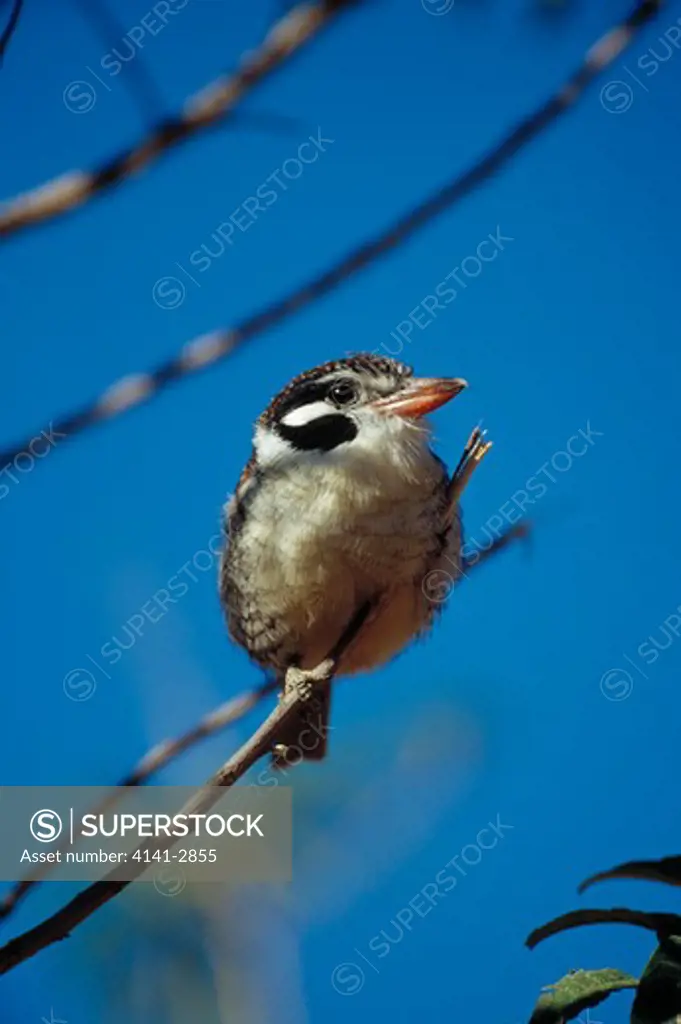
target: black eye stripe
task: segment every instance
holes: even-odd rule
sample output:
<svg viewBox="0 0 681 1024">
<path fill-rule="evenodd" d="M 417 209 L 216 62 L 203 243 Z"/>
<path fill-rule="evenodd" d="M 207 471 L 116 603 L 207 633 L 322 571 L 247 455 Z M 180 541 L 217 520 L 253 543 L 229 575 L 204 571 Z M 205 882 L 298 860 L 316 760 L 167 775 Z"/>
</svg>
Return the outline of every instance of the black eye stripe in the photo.
<svg viewBox="0 0 681 1024">
<path fill-rule="evenodd" d="M 393 382 L 396 388 L 412 375 L 412 368 L 393 359 L 377 356 L 367 353 L 359 353 L 351 357 L 330 361 L 306 371 L 295 378 L 278 394 L 272 400 L 259 420 L 265 425 L 271 425 L 292 409 L 313 400 L 323 400 L 326 396 L 326 388 L 332 381 L 343 377 L 357 379 L 368 384 L 380 377 Z"/>
<path fill-rule="evenodd" d="M 330 414 L 316 418 L 305 424 L 293 427 L 280 421 L 277 426 L 277 430 L 281 437 L 290 443 L 299 450 L 310 451 L 329 451 L 343 443 L 351 441 L 357 436 L 357 427 L 353 420 L 341 414 Z"/>
</svg>

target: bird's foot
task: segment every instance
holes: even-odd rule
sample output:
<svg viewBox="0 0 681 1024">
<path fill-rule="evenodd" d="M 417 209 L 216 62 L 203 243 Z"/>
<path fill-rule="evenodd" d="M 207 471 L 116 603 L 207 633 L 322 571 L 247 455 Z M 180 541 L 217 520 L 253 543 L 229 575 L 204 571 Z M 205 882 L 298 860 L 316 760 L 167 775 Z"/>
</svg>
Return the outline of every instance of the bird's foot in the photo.
<svg viewBox="0 0 681 1024">
<path fill-rule="evenodd" d="M 492 447 L 492 442 L 486 440 L 486 432 L 476 427 L 471 433 L 449 486 L 449 496 L 452 504 L 457 504 L 474 471 Z"/>
<path fill-rule="evenodd" d="M 286 673 L 284 684 L 284 695 L 288 696 L 294 693 L 304 702 L 310 701 L 318 685 L 330 679 L 335 665 L 333 659 L 328 658 L 312 669 L 304 670 L 294 666 L 289 667 Z"/>
</svg>

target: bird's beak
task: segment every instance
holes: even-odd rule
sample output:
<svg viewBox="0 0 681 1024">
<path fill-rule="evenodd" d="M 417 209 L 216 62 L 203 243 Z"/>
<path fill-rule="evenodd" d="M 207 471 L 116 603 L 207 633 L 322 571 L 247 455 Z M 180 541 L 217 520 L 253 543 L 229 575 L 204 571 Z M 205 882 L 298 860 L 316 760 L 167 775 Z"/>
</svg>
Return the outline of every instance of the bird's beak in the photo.
<svg viewBox="0 0 681 1024">
<path fill-rule="evenodd" d="M 395 394 L 375 401 L 369 407 L 379 412 L 407 418 L 418 418 L 431 412 L 448 402 L 468 386 L 465 380 L 457 378 L 412 378 L 404 388 Z"/>
</svg>

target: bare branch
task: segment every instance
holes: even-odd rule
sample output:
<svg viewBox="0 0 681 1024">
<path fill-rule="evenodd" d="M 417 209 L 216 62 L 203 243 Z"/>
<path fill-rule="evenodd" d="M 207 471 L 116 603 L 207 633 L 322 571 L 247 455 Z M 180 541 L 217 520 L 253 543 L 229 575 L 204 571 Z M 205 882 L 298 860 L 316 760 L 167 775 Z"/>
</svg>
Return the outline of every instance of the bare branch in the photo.
<svg viewBox="0 0 681 1024">
<path fill-rule="evenodd" d="M 158 122 L 165 107 L 165 103 L 152 75 L 149 71 L 140 54 L 128 67 L 124 80 L 128 87 L 132 98 L 139 108 L 145 128 Z M 97 33 L 104 47 L 108 48 L 113 41 L 125 38 L 125 31 L 118 20 L 101 0 L 72 0 L 82 12 L 83 17 L 90 22 Z M 288 115 L 255 111 L 244 112 L 233 108 L 229 114 L 232 122 L 246 123 L 265 130 L 291 137 L 294 130 L 301 131 L 301 121 Z"/>
<path fill-rule="evenodd" d="M 351 4 L 355 0 L 320 0 L 315 4 L 301 2 L 277 22 L 257 49 L 244 55 L 236 72 L 217 79 L 187 100 L 182 111 L 157 125 L 137 143 L 118 153 L 94 170 L 72 170 L 0 206 L 0 239 L 73 210 L 137 174 L 155 162 L 159 157 L 201 131 L 224 121 L 231 116 L 238 103 L 268 76 L 278 69 L 331 21 L 334 15 Z"/>
<path fill-rule="evenodd" d="M 468 576 L 473 569 L 482 565 L 492 557 L 497 555 L 512 543 L 518 540 L 530 541 L 532 530 L 531 522 L 524 520 L 509 528 L 493 541 L 490 547 L 481 551 L 474 556 L 465 558 L 463 564 L 463 575 Z"/>
<path fill-rule="evenodd" d="M 203 717 L 198 723 L 176 738 L 164 740 L 151 749 L 126 776 L 120 779 L 111 793 L 93 812 L 98 814 L 113 807 L 118 799 L 117 788 L 141 786 L 179 756 L 203 740 L 219 732 L 242 718 L 266 697 L 276 691 L 278 684 L 276 680 L 272 680 L 251 691 L 247 691 L 225 702 Z M 529 522 L 525 521 L 515 525 L 499 536 L 490 547 L 476 557 L 465 561 L 461 577 L 467 578 L 472 570 L 480 566 L 514 542 L 528 537 L 531 529 Z M 51 873 L 53 866 L 46 863 L 13 886 L 0 901 L 0 921 L 9 916 L 30 890 L 46 878 Z"/>
<path fill-rule="evenodd" d="M 158 119 L 164 107 L 164 103 L 153 77 L 147 68 L 142 56 L 138 55 L 131 63 L 129 68 L 123 78 L 128 87 L 133 99 L 140 109 L 145 127 Z M 84 19 L 90 23 L 102 43 L 106 49 L 114 42 L 125 37 L 125 31 L 115 16 L 101 0 L 72 0 L 81 12 Z"/>
<path fill-rule="evenodd" d="M 169 763 L 201 741 L 219 732 L 242 718 L 262 700 L 276 690 L 277 683 L 274 679 L 251 691 L 247 691 L 223 703 L 178 737 L 162 741 L 150 750 L 134 767 L 130 772 L 116 783 L 116 788 L 92 811 L 98 814 L 108 810 L 118 802 L 120 788 L 140 786 Z M 13 886 L 0 901 L 0 920 L 6 918 L 25 897 L 30 890 L 46 878 L 52 871 L 53 865 L 44 863 L 36 870 Z M 55 847 L 64 851 L 65 846 Z"/>
<path fill-rule="evenodd" d="M 0 68 L 2 65 L 5 54 L 12 37 L 16 31 L 23 6 L 23 0 L 14 0 L 13 7 L 7 24 L 0 38 Z"/>
<path fill-rule="evenodd" d="M 69 438 L 152 399 L 169 386 L 223 360 L 237 348 L 322 298 L 376 260 L 395 249 L 436 218 L 490 179 L 517 153 L 575 104 L 590 82 L 630 44 L 636 32 L 659 12 L 663 0 L 642 0 L 628 18 L 608 32 L 589 49 L 581 65 L 552 97 L 514 128 L 473 166 L 452 180 L 411 210 L 385 231 L 348 254 L 339 262 L 294 291 L 231 328 L 216 331 L 188 342 L 179 355 L 150 371 L 120 378 L 93 402 L 48 425 L 59 433 Z M 27 448 L 37 431 L 19 443 L 0 452 L 0 466 L 9 463 Z M 92 191 L 89 182 L 84 193 L 80 182 L 65 185 L 75 196 L 75 204 Z M 15 229 L 14 219 L 0 216 L 0 233 Z M 31 221 L 32 199 L 21 215 L 22 223 Z M 120 181 L 120 166 L 107 168 L 106 175 L 117 174 Z M 314 8 L 320 23 L 329 16 Z M 327 0 L 324 10 L 340 5 Z M 135 161 L 149 155 L 145 151 L 135 156 Z"/>
<path fill-rule="evenodd" d="M 116 869 L 86 888 L 61 909 L 32 929 L 12 940 L 0 949 L 0 975 L 7 972 L 48 946 L 67 937 L 75 927 L 123 890 L 136 878 L 149 868 L 141 856 L 133 870 L 134 877 L 123 881 L 118 878 Z M 307 702 L 298 688 L 285 689 L 276 706 L 264 722 L 230 759 L 190 799 L 178 813 L 183 814 L 201 814 L 206 812 L 221 798 L 217 790 L 232 787 L 261 757 L 270 752 L 282 730 L 305 708 Z M 322 688 L 332 679 L 338 661 L 360 632 L 373 607 L 373 602 L 367 602 L 358 610 L 324 663 L 325 673 L 309 673 L 313 687 Z M 177 842 L 179 837 L 148 838 L 136 848 L 135 852 L 170 850 Z"/>
</svg>

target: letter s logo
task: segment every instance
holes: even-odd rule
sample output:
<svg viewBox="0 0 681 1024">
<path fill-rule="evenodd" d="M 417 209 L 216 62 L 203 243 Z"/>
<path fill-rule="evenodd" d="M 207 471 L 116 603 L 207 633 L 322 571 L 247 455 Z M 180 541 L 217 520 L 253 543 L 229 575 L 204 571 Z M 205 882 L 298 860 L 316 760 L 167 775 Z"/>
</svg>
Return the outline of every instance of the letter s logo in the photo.
<svg viewBox="0 0 681 1024">
<path fill-rule="evenodd" d="M 62 823 L 61 819 L 57 813 L 49 809 L 42 809 L 33 815 L 30 822 L 30 829 L 31 833 L 36 840 L 46 843 L 52 842 L 58 838 L 62 830 Z"/>
</svg>

